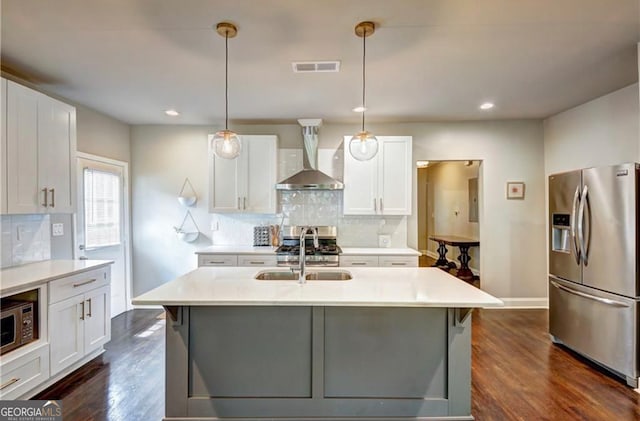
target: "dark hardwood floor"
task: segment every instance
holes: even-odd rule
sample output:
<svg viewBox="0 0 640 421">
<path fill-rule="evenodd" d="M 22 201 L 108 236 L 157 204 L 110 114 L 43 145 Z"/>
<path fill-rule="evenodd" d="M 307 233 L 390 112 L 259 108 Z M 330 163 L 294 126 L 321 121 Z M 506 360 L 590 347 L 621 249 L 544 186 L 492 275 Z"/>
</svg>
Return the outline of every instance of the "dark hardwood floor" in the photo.
<svg viewBox="0 0 640 421">
<path fill-rule="evenodd" d="M 98 420 L 123 421 L 146 421 L 161 420 L 164 414 L 164 342 L 165 320 L 157 317 L 164 314 L 159 310 L 135 310 L 121 314 L 112 320 L 112 339 L 106 346 L 106 350 L 104 354 L 39 394 L 33 399 L 63 399 L 63 421 Z"/>
<path fill-rule="evenodd" d="M 640 420 L 640 395 L 620 381 L 563 348 L 551 344 L 547 332 L 547 310 L 480 310 L 473 313 L 472 413 L 477 420 L 607 420 L 623 421 Z M 149 421 L 160 420 L 164 413 L 164 320 L 158 318 L 161 312 L 153 310 L 135 310 L 116 317 L 112 322 L 112 340 L 107 346 L 107 352 L 80 370 L 39 394 L 35 399 L 63 399 L 64 421 L 88 420 Z"/>
</svg>

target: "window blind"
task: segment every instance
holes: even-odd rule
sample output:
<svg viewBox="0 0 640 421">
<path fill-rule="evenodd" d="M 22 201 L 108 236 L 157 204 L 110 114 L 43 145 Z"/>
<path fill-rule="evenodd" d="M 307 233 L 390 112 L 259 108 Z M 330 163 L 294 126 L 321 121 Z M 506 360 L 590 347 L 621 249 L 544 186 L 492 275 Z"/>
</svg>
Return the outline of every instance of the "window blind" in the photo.
<svg viewBox="0 0 640 421">
<path fill-rule="evenodd" d="M 120 198 L 120 174 L 107 172 L 89 168 L 84 168 L 84 208 L 85 242 L 86 248 L 93 248 L 117 245 L 121 243 L 120 224 L 121 217 L 120 212 L 121 207 Z"/>
</svg>

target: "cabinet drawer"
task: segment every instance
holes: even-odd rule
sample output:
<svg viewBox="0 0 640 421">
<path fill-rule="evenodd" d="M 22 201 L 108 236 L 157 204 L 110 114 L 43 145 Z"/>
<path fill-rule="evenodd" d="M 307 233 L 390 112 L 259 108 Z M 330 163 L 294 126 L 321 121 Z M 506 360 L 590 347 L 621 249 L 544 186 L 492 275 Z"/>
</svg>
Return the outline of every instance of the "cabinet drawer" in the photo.
<svg viewBox="0 0 640 421">
<path fill-rule="evenodd" d="M 1 366 L 0 383 L 0 399 L 7 400 L 18 398 L 49 378 L 49 344 L 44 345 L 12 361 Z"/>
<path fill-rule="evenodd" d="M 238 255 L 238 266 L 277 266 L 276 255 L 272 254 L 270 255 Z"/>
<path fill-rule="evenodd" d="M 365 255 L 363 256 L 340 256 L 339 258 L 340 266 L 349 267 L 378 267 L 378 256 Z"/>
<path fill-rule="evenodd" d="M 237 256 L 235 255 L 212 254 L 210 255 L 198 255 L 198 266 L 237 266 L 238 262 Z"/>
<path fill-rule="evenodd" d="M 110 284 L 110 266 L 100 268 L 81 273 L 55 280 L 50 282 L 50 299 L 49 303 L 54 303 L 99 287 Z"/>
<path fill-rule="evenodd" d="M 379 263 L 380 267 L 418 267 L 418 256 L 379 256 Z"/>
</svg>

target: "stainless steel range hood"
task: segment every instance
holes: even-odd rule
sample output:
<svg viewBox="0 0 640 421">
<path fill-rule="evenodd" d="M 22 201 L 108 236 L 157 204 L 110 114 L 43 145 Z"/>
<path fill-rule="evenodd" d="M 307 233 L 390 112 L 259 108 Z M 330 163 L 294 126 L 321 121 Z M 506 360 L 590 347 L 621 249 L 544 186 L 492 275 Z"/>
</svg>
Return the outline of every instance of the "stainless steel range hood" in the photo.
<svg viewBox="0 0 640 421">
<path fill-rule="evenodd" d="M 318 129 L 322 122 L 322 119 L 301 119 L 297 121 L 302 126 L 303 140 L 303 170 L 302 170 L 275 185 L 277 190 L 342 190 L 344 187 L 343 183 L 331 177 L 317 169 L 318 133 Z"/>
</svg>

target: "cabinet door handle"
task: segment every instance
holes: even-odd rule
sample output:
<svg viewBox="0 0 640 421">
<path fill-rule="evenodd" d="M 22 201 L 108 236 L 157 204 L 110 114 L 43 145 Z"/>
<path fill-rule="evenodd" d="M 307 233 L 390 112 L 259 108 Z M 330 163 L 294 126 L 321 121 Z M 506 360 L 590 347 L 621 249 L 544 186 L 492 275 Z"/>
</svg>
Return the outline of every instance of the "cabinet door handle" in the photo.
<svg viewBox="0 0 640 421">
<path fill-rule="evenodd" d="M 88 312 L 86 316 L 88 317 L 92 317 L 92 300 L 91 298 L 87 300 L 88 306 Z"/>
<path fill-rule="evenodd" d="M 51 188 L 53 189 L 50 189 L 51 195 L 51 207 L 54 208 L 55 206 L 55 188 Z"/>
<path fill-rule="evenodd" d="M 381 198 L 379 199 L 380 203 L 380 206 L 379 206 L 381 214 L 383 211 L 383 199 Z"/>
<path fill-rule="evenodd" d="M 5 384 L 0 385 L 0 390 L 2 390 L 15 383 L 21 380 L 19 379 L 21 378 L 11 378 L 11 379 L 4 383 Z"/>
<path fill-rule="evenodd" d="M 394 266 L 404 266 L 408 263 L 404 262 L 392 262 L 391 265 Z"/>
<path fill-rule="evenodd" d="M 82 309 L 81 312 L 80 320 L 85 320 L 85 302 L 83 302 L 85 301 L 81 302 Z"/>
<path fill-rule="evenodd" d="M 377 213 L 377 201 L 374 197 L 373 201 L 374 205 L 374 213 Z"/>
<path fill-rule="evenodd" d="M 208 264 L 213 264 L 217 265 L 221 264 L 225 264 L 225 262 L 223 261 L 209 261 Z"/>
<path fill-rule="evenodd" d="M 237 198 L 238 204 L 237 206 L 238 210 L 242 210 L 241 202 L 241 198 L 239 197 Z"/>
<path fill-rule="evenodd" d="M 263 261 L 250 261 L 250 264 L 259 265 L 263 265 L 266 263 Z"/>
<path fill-rule="evenodd" d="M 48 207 L 48 189 L 46 188 L 44 188 L 41 190 L 44 194 L 44 203 L 42 203 L 42 206 L 47 207 Z"/>
<path fill-rule="evenodd" d="M 87 281 L 75 284 L 73 284 L 73 288 L 75 288 L 86 285 L 91 283 L 96 282 L 96 280 L 98 279 L 94 278 Z"/>
<path fill-rule="evenodd" d="M 351 265 L 354 266 L 364 266 L 368 263 L 364 262 L 352 262 Z"/>
<path fill-rule="evenodd" d="M 243 209 L 246 210 L 246 197 L 244 197 L 243 200 Z"/>
</svg>

